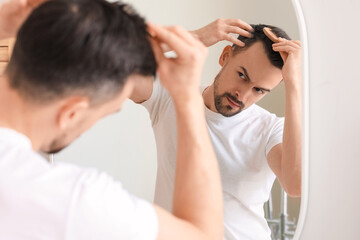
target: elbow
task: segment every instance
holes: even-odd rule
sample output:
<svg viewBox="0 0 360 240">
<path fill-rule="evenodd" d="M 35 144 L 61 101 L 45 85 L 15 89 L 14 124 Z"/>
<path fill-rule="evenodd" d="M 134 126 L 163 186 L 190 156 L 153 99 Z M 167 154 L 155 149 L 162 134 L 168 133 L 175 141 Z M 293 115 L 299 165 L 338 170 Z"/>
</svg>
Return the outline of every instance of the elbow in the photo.
<svg viewBox="0 0 360 240">
<path fill-rule="evenodd" d="M 301 184 L 297 184 L 296 186 L 289 186 L 284 189 L 288 196 L 290 196 L 292 198 L 300 198 L 301 196 Z"/>
<path fill-rule="evenodd" d="M 299 191 L 291 191 L 287 192 L 287 195 L 292 198 L 300 198 L 301 196 L 301 190 L 297 190 Z"/>
<path fill-rule="evenodd" d="M 284 190 L 287 194 L 289 196 L 293 198 L 299 198 L 301 197 L 302 189 L 302 181 L 301 172 L 298 171 L 293 174 L 287 176 L 287 180 L 286 178 L 282 185 L 284 189 Z"/>
</svg>

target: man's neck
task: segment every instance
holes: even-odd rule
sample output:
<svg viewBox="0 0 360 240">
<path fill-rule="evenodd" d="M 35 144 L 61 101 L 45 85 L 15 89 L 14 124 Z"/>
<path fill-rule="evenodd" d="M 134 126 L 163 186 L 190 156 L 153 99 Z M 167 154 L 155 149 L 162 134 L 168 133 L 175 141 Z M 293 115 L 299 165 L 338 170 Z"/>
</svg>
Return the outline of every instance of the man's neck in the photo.
<svg viewBox="0 0 360 240">
<path fill-rule="evenodd" d="M 205 106 L 210 110 L 217 113 L 217 111 L 215 107 L 214 98 L 214 84 L 209 85 L 211 86 L 206 87 L 202 94 Z"/>
<path fill-rule="evenodd" d="M 31 105 L 25 102 L 23 98 L 21 98 L 18 92 L 9 86 L 9 83 L 7 78 L 1 75 L 0 80 L 0 127 L 9 128 L 14 130 L 28 137 L 32 143 L 33 149 L 37 151 L 41 143 L 44 138 L 47 126 L 43 121 L 41 121 L 42 116 L 39 116 L 39 112 L 35 108 L 29 107 Z"/>
</svg>

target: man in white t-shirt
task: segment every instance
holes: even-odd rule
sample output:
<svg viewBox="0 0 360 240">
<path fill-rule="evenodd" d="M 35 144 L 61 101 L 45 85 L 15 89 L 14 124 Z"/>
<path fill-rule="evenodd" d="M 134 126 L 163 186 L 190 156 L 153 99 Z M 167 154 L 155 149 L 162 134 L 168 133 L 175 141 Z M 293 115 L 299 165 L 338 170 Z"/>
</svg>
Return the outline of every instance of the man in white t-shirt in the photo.
<svg viewBox="0 0 360 240">
<path fill-rule="evenodd" d="M 296 197 L 300 196 L 301 185 L 301 42 L 289 40 L 288 34 L 276 27 L 264 25 L 252 25 L 253 35 L 249 35 L 251 31 L 250 26 L 240 20 L 230 19 L 220 19 L 193 33 L 208 46 L 213 44 L 220 40 L 225 39 L 232 41 L 235 45 L 225 47 L 220 57 L 219 62 L 222 68 L 211 85 L 200 89 L 203 97 L 205 113 L 208 128 L 220 167 L 224 200 L 224 224 L 226 240 L 263 239 L 270 239 L 270 230 L 264 217 L 263 206 L 268 199 L 275 177 L 290 196 Z M 156 185 L 155 202 L 171 211 L 172 207 L 175 173 L 177 142 L 176 122 L 174 106 L 169 94 L 158 82 L 153 83 L 149 81 L 141 83 L 142 89 L 134 91 L 131 99 L 145 106 L 149 112 L 156 139 L 158 155 L 158 169 Z M 285 119 L 278 117 L 255 104 L 283 80 L 285 84 L 286 92 L 286 104 Z M 269 27 L 280 39 L 274 44 L 263 32 L 263 27 Z M 231 32 L 239 33 L 239 37 L 235 39 L 226 33 Z"/>
<path fill-rule="evenodd" d="M 203 112 L 201 95 L 198 91 L 201 72 L 207 51 L 204 45 L 181 27 L 162 27 L 152 24 L 146 25 L 143 19 L 128 6 L 117 2 L 111 3 L 104 0 L 53 0 L 42 4 L 37 0 L 9 0 L 0 6 L 0 39 L 16 36 L 16 42 L 12 56 L 4 74 L 0 75 L 0 239 L 84 239 L 89 240 L 94 239 L 162 239 L 167 240 L 210 239 L 219 240 L 223 238 L 223 216 L 220 177 L 215 154 L 212 149 Z M 173 208 L 172 213 L 129 194 L 121 185 L 106 174 L 93 169 L 85 169 L 69 164 L 59 163 L 51 166 L 37 151 L 53 153 L 61 150 L 102 117 L 119 110 L 123 103 L 131 94 L 136 83 L 145 79 L 152 81 L 157 65 L 162 84 L 173 98 L 175 107 L 178 132 L 178 149 Z M 160 50 L 160 44 L 168 44 L 177 54 L 177 58 L 168 60 Z"/>
</svg>

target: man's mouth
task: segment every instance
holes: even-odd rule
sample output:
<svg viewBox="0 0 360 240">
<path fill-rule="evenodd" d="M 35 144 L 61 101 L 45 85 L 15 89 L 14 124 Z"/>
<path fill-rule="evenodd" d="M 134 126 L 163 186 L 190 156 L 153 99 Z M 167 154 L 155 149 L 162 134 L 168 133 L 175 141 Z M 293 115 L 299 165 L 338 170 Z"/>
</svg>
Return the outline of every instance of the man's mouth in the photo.
<svg viewBox="0 0 360 240">
<path fill-rule="evenodd" d="M 229 103 L 232 108 L 240 108 L 240 105 L 236 103 L 228 97 L 226 97 Z"/>
</svg>

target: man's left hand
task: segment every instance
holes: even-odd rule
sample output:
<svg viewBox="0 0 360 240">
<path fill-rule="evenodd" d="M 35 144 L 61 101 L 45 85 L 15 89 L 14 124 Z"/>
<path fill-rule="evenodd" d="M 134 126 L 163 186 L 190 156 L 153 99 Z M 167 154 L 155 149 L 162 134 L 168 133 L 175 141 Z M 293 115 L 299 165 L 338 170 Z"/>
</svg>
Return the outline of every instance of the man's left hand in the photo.
<svg viewBox="0 0 360 240">
<path fill-rule="evenodd" d="M 273 50 L 279 52 L 284 62 L 284 65 L 282 69 L 282 72 L 285 85 L 291 84 L 294 86 L 299 86 L 301 83 L 302 74 L 301 76 L 302 69 L 301 66 L 301 42 L 294 40 L 288 40 L 283 38 L 279 38 L 279 42 L 273 44 Z"/>
</svg>

